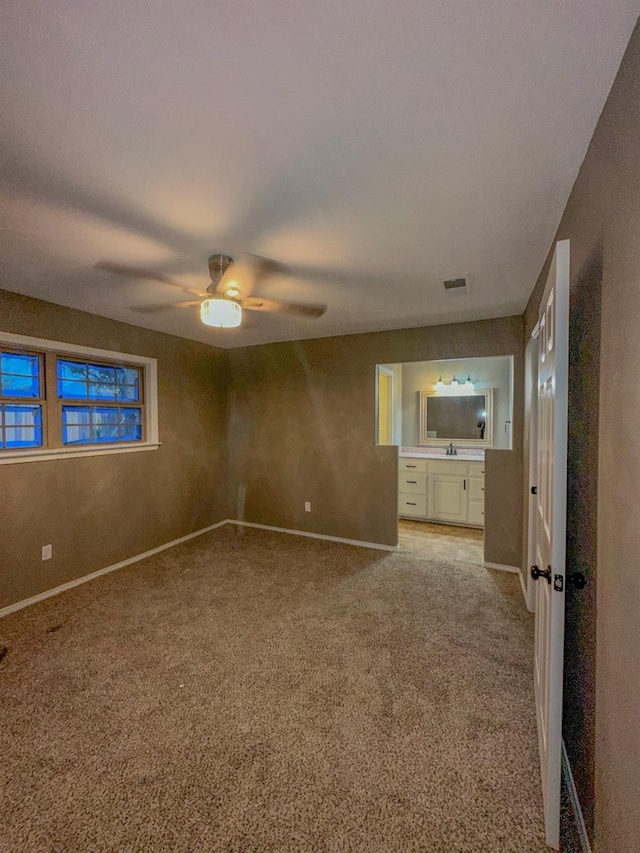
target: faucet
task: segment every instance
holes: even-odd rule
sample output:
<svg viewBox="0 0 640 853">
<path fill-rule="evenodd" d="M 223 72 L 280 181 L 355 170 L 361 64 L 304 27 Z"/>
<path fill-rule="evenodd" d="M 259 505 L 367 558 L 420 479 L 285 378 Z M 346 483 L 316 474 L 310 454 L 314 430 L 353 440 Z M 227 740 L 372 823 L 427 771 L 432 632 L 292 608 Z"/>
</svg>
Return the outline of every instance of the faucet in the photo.
<svg viewBox="0 0 640 853">
<path fill-rule="evenodd" d="M 457 449 L 453 447 L 454 446 L 451 442 L 448 448 L 447 447 L 446 455 L 457 455 Z"/>
</svg>

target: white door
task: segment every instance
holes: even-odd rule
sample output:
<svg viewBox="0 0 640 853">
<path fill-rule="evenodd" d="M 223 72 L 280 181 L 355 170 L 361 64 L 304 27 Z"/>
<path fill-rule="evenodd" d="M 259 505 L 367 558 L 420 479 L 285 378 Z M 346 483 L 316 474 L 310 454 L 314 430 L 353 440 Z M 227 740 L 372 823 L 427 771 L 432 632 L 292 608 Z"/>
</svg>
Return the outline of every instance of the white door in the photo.
<svg viewBox="0 0 640 853">
<path fill-rule="evenodd" d="M 569 268 L 569 240 L 557 242 L 542 303 L 540 317 L 538 365 L 537 437 L 538 499 L 536 504 L 535 535 L 536 560 L 530 573 L 536 582 L 535 645 L 534 660 L 536 704 L 547 845 L 559 848 L 563 658 L 564 644 L 566 525 L 568 372 Z"/>
</svg>

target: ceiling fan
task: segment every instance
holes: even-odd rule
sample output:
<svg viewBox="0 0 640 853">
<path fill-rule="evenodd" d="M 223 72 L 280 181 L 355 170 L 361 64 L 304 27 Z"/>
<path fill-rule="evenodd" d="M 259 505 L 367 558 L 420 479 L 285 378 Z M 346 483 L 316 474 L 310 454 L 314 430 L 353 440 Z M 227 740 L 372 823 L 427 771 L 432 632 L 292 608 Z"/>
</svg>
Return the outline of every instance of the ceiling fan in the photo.
<svg viewBox="0 0 640 853">
<path fill-rule="evenodd" d="M 322 316 L 326 310 L 326 306 L 296 304 L 253 295 L 255 285 L 271 276 L 289 274 L 288 268 L 278 262 L 252 254 L 241 254 L 235 257 L 219 253 L 211 256 L 208 261 L 211 284 L 204 290 L 179 283 L 156 273 L 144 269 L 103 261 L 96 263 L 95 268 L 126 277 L 154 281 L 175 287 L 198 298 L 175 303 L 139 306 L 134 309 L 142 313 L 152 313 L 170 308 L 199 307 L 201 320 L 207 325 L 220 328 L 231 328 L 241 325 L 243 309 L 262 312 L 291 314 L 313 318 Z"/>
</svg>

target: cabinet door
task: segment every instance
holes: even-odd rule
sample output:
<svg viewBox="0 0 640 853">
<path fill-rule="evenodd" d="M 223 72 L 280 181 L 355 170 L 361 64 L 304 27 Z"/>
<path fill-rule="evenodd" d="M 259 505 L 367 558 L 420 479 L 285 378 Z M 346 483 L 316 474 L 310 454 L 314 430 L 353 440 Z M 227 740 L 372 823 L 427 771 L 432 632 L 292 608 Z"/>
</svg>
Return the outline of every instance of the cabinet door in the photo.
<svg viewBox="0 0 640 853">
<path fill-rule="evenodd" d="M 468 523 L 473 525 L 484 526 L 484 501 L 470 500 L 469 503 L 469 508 Z"/>
<path fill-rule="evenodd" d="M 434 474 L 429 476 L 429 517 L 437 520 L 463 522 L 467 521 L 468 504 L 467 493 L 468 479 L 461 476 L 445 474 Z"/>
<path fill-rule="evenodd" d="M 484 477 L 479 477 L 471 476 L 468 483 L 469 491 L 469 497 L 470 501 L 484 501 Z"/>
</svg>

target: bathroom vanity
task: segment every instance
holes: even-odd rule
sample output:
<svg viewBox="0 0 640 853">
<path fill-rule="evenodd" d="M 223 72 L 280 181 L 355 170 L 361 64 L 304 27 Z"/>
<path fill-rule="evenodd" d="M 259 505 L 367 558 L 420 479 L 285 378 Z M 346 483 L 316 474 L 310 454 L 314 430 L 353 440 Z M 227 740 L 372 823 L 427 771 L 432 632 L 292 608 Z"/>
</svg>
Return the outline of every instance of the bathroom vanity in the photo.
<svg viewBox="0 0 640 853">
<path fill-rule="evenodd" d="M 398 482 L 399 499 L 398 512 L 400 517 L 480 527 L 484 527 L 484 460 L 482 456 L 448 456 L 442 453 L 401 454 L 399 459 Z"/>
</svg>

